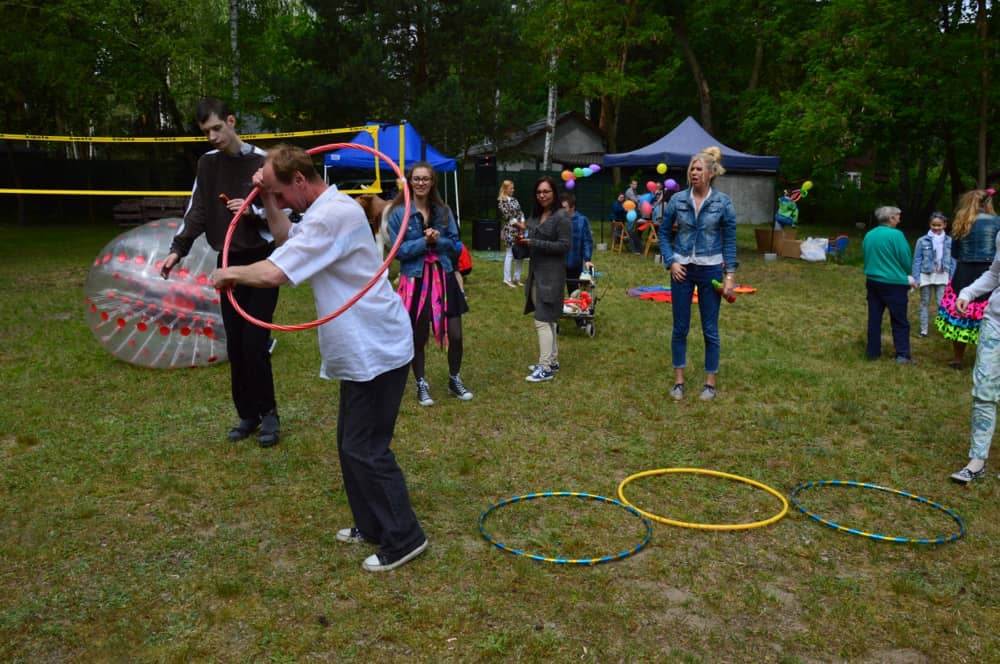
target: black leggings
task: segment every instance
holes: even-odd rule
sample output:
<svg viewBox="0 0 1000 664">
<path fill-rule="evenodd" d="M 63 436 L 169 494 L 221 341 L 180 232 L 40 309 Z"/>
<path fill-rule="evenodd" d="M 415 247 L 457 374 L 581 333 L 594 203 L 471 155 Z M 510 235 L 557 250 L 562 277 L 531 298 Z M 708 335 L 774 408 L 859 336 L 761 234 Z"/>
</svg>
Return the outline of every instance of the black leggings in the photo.
<svg viewBox="0 0 1000 664">
<path fill-rule="evenodd" d="M 414 354 L 412 365 L 414 377 L 420 379 L 424 377 L 425 363 L 425 349 L 431 335 L 431 308 L 428 302 L 421 312 L 420 316 L 414 325 Z M 448 362 L 450 375 L 456 375 L 460 373 L 463 354 L 462 316 L 447 318 Z"/>
</svg>

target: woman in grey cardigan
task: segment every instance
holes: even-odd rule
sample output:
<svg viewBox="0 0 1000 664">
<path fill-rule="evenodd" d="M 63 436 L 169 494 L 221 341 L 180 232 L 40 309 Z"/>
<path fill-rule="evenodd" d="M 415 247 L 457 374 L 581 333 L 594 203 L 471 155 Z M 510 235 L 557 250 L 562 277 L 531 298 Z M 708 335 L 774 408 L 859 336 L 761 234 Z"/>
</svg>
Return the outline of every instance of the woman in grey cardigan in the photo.
<svg viewBox="0 0 1000 664">
<path fill-rule="evenodd" d="M 538 337 L 540 350 L 538 363 L 529 367 L 532 373 L 525 379 L 530 382 L 550 381 L 559 368 L 556 327 L 563 310 L 563 286 L 565 282 L 565 257 L 569 250 L 571 242 L 571 220 L 559 203 L 556 182 L 551 176 L 543 176 L 537 180 L 534 190 L 535 203 L 530 217 L 527 221 L 527 235 L 519 241 L 526 243 L 530 252 L 529 273 L 525 291 L 525 314 L 534 312 L 535 326 Z"/>
</svg>

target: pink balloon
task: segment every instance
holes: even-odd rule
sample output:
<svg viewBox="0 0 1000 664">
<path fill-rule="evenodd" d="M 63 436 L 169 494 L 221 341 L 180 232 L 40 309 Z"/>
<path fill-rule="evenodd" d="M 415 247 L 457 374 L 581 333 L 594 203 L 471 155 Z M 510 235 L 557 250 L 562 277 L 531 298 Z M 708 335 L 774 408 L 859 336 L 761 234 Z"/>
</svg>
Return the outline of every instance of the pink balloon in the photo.
<svg viewBox="0 0 1000 664">
<path fill-rule="evenodd" d="M 650 193 L 654 193 L 656 190 L 656 183 L 653 181 L 649 181 L 645 184 L 647 189 Z"/>
<path fill-rule="evenodd" d="M 575 179 L 570 179 L 565 182 L 565 187 L 567 190 L 571 190 L 575 188 Z"/>
<path fill-rule="evenodd" d="M 641 205 L 641 209 L 643 217 L 646 218 L 650 217 L 652 212 L 652 205 L 648 201 L 644 201 Z"/>
</svg>

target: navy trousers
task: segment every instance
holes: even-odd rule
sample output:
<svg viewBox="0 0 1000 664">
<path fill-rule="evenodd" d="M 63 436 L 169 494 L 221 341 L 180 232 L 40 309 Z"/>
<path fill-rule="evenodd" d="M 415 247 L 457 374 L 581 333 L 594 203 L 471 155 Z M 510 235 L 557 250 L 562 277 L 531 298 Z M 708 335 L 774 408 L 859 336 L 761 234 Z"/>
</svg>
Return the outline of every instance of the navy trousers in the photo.
<svg viewBox="0 0 1000 664">
<path fill-rule="evenodd" d="M 389 561 L 397 560 L 424 541 L 425 536 L 411 506 L 403 473 L 390 448 L 399 408 L 407 380 L 408 364 L 384 373 L 367 382 L 341 381 L 337 429 L 338 450 L 345 489 L 356 527 L 366 539 L 381 543 L 380 550 Z"/>
<path fill-rule="evenodd" d="M 881 357 L 881 332 L 883 313 L 888 308 L 896 357 L 910 359 L 910 325 L 907 314 L 907 300 L 909 287 L 905 285 L 890 284 L 869 279 L 866 282 L 868 310 L 868 335 L 866 353 L 868 359 L 873 360 Z"/>
</svg>

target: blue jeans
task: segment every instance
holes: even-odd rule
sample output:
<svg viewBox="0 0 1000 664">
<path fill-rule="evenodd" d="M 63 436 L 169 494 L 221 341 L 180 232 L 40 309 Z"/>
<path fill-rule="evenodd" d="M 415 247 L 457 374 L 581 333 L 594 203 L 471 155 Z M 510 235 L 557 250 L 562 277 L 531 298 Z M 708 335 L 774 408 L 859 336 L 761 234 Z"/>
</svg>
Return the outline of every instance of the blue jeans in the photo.
<svg viewBox="0 0 1000 664">
<path fill-rule="evenodd" d="M 691 264 L 686 266 L 686 279 L 680 282 L 671 279 L 673 326 L 671 345 L 672 362 L 675 369 L 685 368 L 686 362 L 687 336 L 690 328 L 691 304 L 694 288 L 698 287 L 699 307 L 705 350 L 705 373 L 710 374 L 718 373 L 721 346 L 718 328 L 718 320 L 721 298 L 710 281 L 715 279 L 721 282 L 723 278 L 723 269 L 721 265 L 705 266 Z"/>
<path fill-rule="evenodd" d="M 908 286 L 904 285 L 890 284 L 867 279 L 866 282 L 868 309 L 868 337 L 866 355 L 868 359 L 873 360 L 881 357 L 881 330 L 883 313 L 888 307 L 896 358 L 910 359 L 910 325 L 907 315 L 907 306 Z"/>
</svg>

